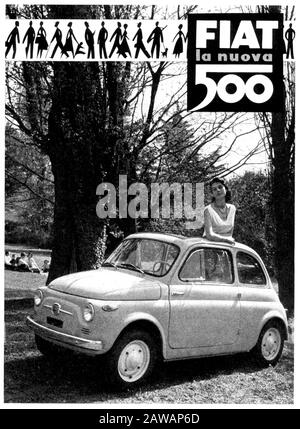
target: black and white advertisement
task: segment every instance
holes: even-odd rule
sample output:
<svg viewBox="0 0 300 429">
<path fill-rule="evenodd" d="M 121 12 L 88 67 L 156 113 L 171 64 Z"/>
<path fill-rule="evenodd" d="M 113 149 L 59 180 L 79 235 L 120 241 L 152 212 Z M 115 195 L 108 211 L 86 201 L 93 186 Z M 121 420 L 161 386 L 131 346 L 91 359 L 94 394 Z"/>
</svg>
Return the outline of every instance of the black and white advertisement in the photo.
<svg viewBox="0 0 300 429">
<path fill-rule="evenodd" d="M 177 424 L 204 425 L 204 409 L 293 409 L 299 406 L 294 365 L 297 295 L 296 238 L 297 199 L 295 195 L 296 77 L 297 34 L 295 1 L 272 5 L 242 0 L 235 5 L 224 2 L 152 2 L 90 1 L 64 2 L 60 1 L 8 3 L 2 6 L 2 143 L 2 207 L 4 267 L 3 274 L 2 409 L 70 409 L 69 425 L 83 420 L 89 426 L 107 424 L 130 428 L 146 424 Z M 27 422 L 36 424 L 37 418 L 27 415 Z"/>
</svg>

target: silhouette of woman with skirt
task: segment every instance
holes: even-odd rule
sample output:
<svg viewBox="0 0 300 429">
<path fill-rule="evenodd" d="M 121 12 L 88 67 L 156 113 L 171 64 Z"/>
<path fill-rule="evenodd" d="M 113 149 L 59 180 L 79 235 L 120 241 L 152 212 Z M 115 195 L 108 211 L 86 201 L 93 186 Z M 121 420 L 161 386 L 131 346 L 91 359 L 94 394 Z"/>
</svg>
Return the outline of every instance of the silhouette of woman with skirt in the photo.
<svg viewBox="0 0 300 429">
<path fill-rule="evenodd" d="M 42 56 L 42 54 L 43 50 L 47 50 L 48 46 L 48 43 L 46 39 L 46 32 L 43 26 L 43 22 L 41 22 L 40 25 L 40 27 L 37 33 L 36 41 L 35 41 L 38 45 L 37 57 Z"/>
<path fill-rule="evenodd" d="M 123 56 L 125 59 L 127 56 L 127 52 L 131 57 L 131 54 L 129 46 L 127 40 L 128 38 L 127 33 L 127 29 L 128 25 L 126 24 L 124 24 L 124 31 L 122 36 L 122 40 L 120 45 L 119 47 L 118 54 Z"/>
<path fill-rule="evenodd" d="M 178 28 L 179 28 L 179 30 L 177 34 L 175 36 L 173 40 L 173 43 L 177 36 L 178 38 L 174 47 L 173 53 L 175 56 L 175 58 L 180 56 L 180 55 L 183 51 L 183 38 L 185 43 L 186 42 L 186 38 L 181 30 L 182 30 L 183 25 L 181 23 Z"/>
<path fill-rule="evenodd" d="M 72 52 L 73 58 L 75 57 L 74 52 L 73 43 L 72 39 L 73 37 L 76 42 L 78 45 L 78 42 L 73 32 L 72 27 L 72 22 L 69 22 L 68 25 L 69 29 L 66 38 L 65 46 L 64 47 L 65 51 L 69 51 Z"/>
</svg>

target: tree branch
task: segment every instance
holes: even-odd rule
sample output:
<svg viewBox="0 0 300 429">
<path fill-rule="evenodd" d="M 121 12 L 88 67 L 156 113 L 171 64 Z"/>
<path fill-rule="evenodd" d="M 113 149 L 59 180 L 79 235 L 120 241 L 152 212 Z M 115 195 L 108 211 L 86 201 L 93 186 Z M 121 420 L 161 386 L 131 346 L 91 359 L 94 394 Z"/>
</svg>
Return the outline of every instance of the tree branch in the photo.
<svg viewBox="0 0 300 429">
<path fill-rule="evenodd" d="M 43 196 L 42 196 L 32 189 L 30 186 L 16 178 L 16 177 L 7 171 L 6 170 L 5 174 L 12 178 L 14 180 L 22 186 L 29 190 L 32 194 L 39 198 L 48 202 L 53 205 L 54 205 L 54 201 L 51 200 Z"/>
</svg>

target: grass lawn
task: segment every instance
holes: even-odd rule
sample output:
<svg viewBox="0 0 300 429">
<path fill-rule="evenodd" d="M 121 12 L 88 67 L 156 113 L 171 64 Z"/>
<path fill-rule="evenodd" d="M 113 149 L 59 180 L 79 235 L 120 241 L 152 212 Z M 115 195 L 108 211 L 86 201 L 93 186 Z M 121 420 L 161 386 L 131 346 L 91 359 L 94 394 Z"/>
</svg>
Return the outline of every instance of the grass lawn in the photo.
<svg viewBox="0 0 300 429">
<path fill-rule="evenodd" d="M 38 352 L 35 345 L 33 332 L 26 325 L 26 316 L 32 312 L 31 308 L 5 310 L 5 356 L 4 367 L 5 403 L 85 403 L 136 404 L 227 404 L 293 404 L 294 362 L 293 344 L 286 343 L 282 357 L 276 367 L 260 368 L 254 365 L 246 354 L 187 361 L 165 363 L 148 385 L 142 388 L 120 393 L 112 393 L 101 381 L 105 370 L 99 360 L 74 356 L 58 362 L 50 362 Z M 35 289 L 46 284 L 47 275 L 5 270 L 5 298 L 13 298 L 32 297 Z M 35 255 L 36 261 L 40 266 L 40 259 L 45 257 Z M 288 321 L 293 332 L 293 319 Z"/>
<path fill-rule="evenodd" d="M 88 358 L 65 354 L 58 360 L 51 361 L 42 356 L 36 348 L 32 331 L 26 326 L 25 318 L 33 310 L 28 308 L 23 310 L 5 311 L 5 323 L 6 333 L 4 367 L 4 402 L 9 403 L 64 403 L 113 404 L 130 407 L 134 404 L 166 404 L 170 405 L 179 404 L 293 404 L 294 370 L 293 348 L 285 345 L 283 354 L 276 367 L 260 368 L 253 363 L 247 354 L 164 363 L 149 383 L 144 387 L 123 392 L 111 392 L 110 387 L 102 384 L 104 368 L 100 359 Z"/>
<path fill-rule="evenodd" d="M 47 278 L 47 274 L 40 274 L 25 272 L 17 272 L 13 271 L 5 270 L 5 298 L 24 297 L 29 297 L 33 296 L 33 291 L 38 288 L 45 285 Z"/>
<path fill-rule="evenodd" d="M 33 296 L 33 291 L 38 288 L 45 285 L 47 278 L 47 274 L 45 273 L 40 274 L 27 272 L 21 272 L 15 271 L 5 270 L 5 298 L 16 298 L 29 297 Z M 33 250 L 34 259 L 38 266 L 42 267 L 44 260 L 47 259 L 51 262 L 51 252 L 47 250 L 36 250 L 36 252 Z M 26 253 L 30 248 L 25 246 L 19 245 L 8 245 L 4 248 L 9 251 L 11 256 L 14 252 L 17 256 L 23 251 Z"/>
</svg>

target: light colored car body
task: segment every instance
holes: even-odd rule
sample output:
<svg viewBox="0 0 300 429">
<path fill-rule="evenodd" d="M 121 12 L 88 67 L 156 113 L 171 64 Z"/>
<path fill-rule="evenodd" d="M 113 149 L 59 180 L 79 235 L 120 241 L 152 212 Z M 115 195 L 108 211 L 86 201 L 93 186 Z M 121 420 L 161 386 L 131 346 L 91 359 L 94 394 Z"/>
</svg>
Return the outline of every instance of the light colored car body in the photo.
<svg viewBox="0 0 300 429">
<path fill-rule="evenodd" d="M 212 242 L 202 238 L 189 238 L 157 233 L 138 233 L 126 238 L 126 242 L 130 240 L 166 243 L 176 247 L 178 253 L 170 267 L 166 262 L 164 275 L 157 276 L 150 273 L 142 273 L 125 268 L 103 267 L 97 270 L 71 274 L 56 279 L 47 287 L 41 288 L 43 299 L 39 306 L 35 306 L 34 316 L 29 316 L 27 322 L 38 336 L 54 344 L 73 349 L 78 352 L 92 355 L 103 354 L 109 351 L 123 332 L 131 327 L 152 330 L 159 339 L 161 352 L 164 360 L 172 360 L 214 355 L 230 354 L 249 351 L 255 347 L 264 326 L 271 320 L 275 320 L 280 324 L 285 340 L 287 336 L 287 323 L 286 314 L 273 287 L 267 271 L 262 261 L 255 251 L 244 245 L 237 243 L 233 245 Z M 223 259 L 233 272 L 228 273 L 230 281 L 208 281 L 195 274 L 190 279 L 189 266 L 194 267 L 193 259 L 203 265 L 203 255 L 217 255 L 216 260 Z M 258 263 L 262 271 L 260 282 L 265 284 L 242 283 L 239 277 L 243 271 L 251 273 L 255 267 Z M 86 321 L 83 316 L 83 310 L 87 304 L 92 304 L 94 311 L 93 321 Z M 157 272 L 154 260 L 153 272 Z M 247 263 L 247 254 L 251 262 Z M 237 259 L 241 260 L 238 268 Z"/>
</svg>

